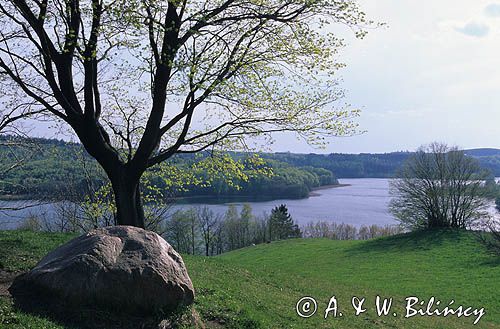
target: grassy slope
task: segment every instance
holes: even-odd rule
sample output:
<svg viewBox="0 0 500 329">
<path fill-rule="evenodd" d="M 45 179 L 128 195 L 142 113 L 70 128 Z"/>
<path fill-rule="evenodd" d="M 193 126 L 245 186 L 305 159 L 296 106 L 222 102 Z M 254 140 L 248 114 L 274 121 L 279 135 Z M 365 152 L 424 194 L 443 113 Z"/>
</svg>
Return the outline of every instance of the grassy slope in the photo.
<svg viewBox="0 0 500 329">
<path fill-rule="evenodd" d="M 37 261 L 51 250 L 75 236 L 70 234 L 37 233 L 33 232 L 7 231 L 0 231 L 0 270 L 14 271 L 15 272 L 28 270 L 35 265 Z M 3 297 L 0 297 L 0 328 L 11 328 L 20 329 L 31 328 L 36 329 L 40 328 L 49 329 L 62 327 L 46 319 L 14 311 L 11 304 L 11 301 Z"/>
<path fill-rule="evenodd" d="M 411 234 L 368 241 L 294 240 L 250 247 L 213 258 L 190 256 L 184 257 L 197 292 L 196 309 L 208 320 L 213 319 L 212 324 L 223 319 L 226 326 L 245 328 L 408 328 L 472 328 L 473 318 L 456 318 L 418 317 L 403 319 L 404 299 L 408 295 L 427 299 L 433 295 L 445 305 L 453 298 L 457 304 L 486 308 L 486 314 L 476 328 L 500 328 L 500 259 L 486 253 L 470 232 L 438 231 Z M 0 232 L 0 266 L 5 269 L 16 270 L 29 268 L 47 251 L 71 236 L 10 232 Z M 308 319 L 300 319 L 295 313 L 295 304 L 299 298 L 306 295 L 313 296 L 318 300 L 319 311 L 324 310 L 327 302 L 332 295 L 337 296 L 344 317 L 323 319 L 320 312 Z M 393 310 L 399 313 L 398 317 L 376 317 L 374 307 L 375 295 L 395 298 Z M 355 318 L 350 302 L 353 295 L 367 298 L 366 302 L 367 312 Z M 17 313 L 19 323 L 32 323 L 43 320 Z M 4 298 L 0 311 L 0 323 L 10 309 Z M 47 328 L 58 327 L 44 324 Z"/>
<path fill-rule="evenodd" d="M 0 231 L 0 269 L 4 269 L 12 271 L 26 271 L 33 267 L 40 259 L 50 251 L 77 235 L 73 234 L 50 233 L 42 232 L 16 231 Z"/>
</svg>

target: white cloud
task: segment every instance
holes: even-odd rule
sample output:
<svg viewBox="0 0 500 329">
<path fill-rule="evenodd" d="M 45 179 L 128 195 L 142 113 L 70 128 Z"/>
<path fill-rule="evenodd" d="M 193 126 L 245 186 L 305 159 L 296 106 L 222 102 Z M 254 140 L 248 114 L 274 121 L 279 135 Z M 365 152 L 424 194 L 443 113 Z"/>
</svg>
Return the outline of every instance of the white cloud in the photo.
<svg viewBox="0 0 500 329">
<path fill-rule="evenodd" d="M 455 27 L 455 31 L 459 32 L 466 35 L 473 37 L 477 37 L 479 38 L 484 37 L 488 35 L 490 31 L 490 27 L 484 23 L 470 22 L 460 27 Z"/>
<path fill-rule="evenodd" d="M 388 23 L 388 28 L 372 30 L 365 40 L 348 39 L 349 46 L 341 53 L 341 57 L 348 65 L 342 72 L 344 80 L 343 86 L 348 90 L 346 101 L 364 109 L 358 121 L 366 134 L 350 138 L 334 139 L 327 152 L 386 152 L 401 149 L 411 149 L 433 140 L 440 140 L 467 148 L 480 147 L 500 147 L 500 131 L 497 126 L 500 121 L 500 95 L 497 90 L 500 85 L 500 38 L 500 19 L 486 13 L 485 7 L 500 0 L 444 0 L 428 2 L 422 7 L 422 0 L 358 0 L 370 18 Z M 480 31 L 482 26 L 487 26 L 488 32 Z M 301 151 L 308 152 L 305 146 Z"/>
<path fill-rule="evenodd" d="M 485 7 L 484 12 L 486 16 L 493 17 L 500 17 L 500 3 L 492 3 Z"/>
</svg>

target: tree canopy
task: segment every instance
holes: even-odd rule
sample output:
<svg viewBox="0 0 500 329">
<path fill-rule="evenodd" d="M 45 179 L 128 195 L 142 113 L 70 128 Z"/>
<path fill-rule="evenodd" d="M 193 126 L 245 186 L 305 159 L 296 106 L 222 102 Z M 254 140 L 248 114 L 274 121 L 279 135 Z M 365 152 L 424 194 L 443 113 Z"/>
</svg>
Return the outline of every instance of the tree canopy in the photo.
<svg viewBox="0 0 500 329">
<path fill-rule="evenodd" d="M 344 43 L 330 31 L 329 24 L 338 23 L 351 27 L 360 38 L 366 33 L 362 28 L 371 24 L 353 1 L 298 0 L 224 1 L 73 0 L 61 1 L 39 0 L 1 0 L 0 8 L 0 97 L 7 107 L 25 113 L 46 113 L 49 118 L 68 124 L 87 150 L 104 169 L 112 184 L 117 206 L 118 223 L 144 226 L 140 199 L 139 180 L 144 171 L 177 153 L 190 153 L 217 147 L 238 148 L 248 146 L 248 135 L 267 142 L 273 132 L 294 131 L 313 144 L 323 144 L 325 136 L 349 135 L 356 131 L 356 125 L 352 120 L 358 113 L 339 103 L 343 96 L 335 73 L 342 65 L 335 56 Z"/>
<path fill-rule="evenodd" d="M 279 240 L 284 239 L 301 237 L 301 232 L 299 227 L 293 220 L 291 216 L 288 211 L 288 208 L 283 204 L 279 205 L 281 206 L 276 206 L 271 212 L 269 219 L 269 236 L 270 240 Z"/>
<path fill-rule="evenodd" d="M 434 143 L 423 147 L 407 160 L 395 179 L 391 181 L 391 192 L 394 197 L 391 201 L 390 210 L 403 225 L 413 229 L 445 227 L 460 228 L 469 228 L 487 216 L 486 208 L 488 204 L 486 198 L 487 192 L 483 185 L 488 173 L 481 170 L 476 160 L 467 156 L 455 147 L 449 147 L 444 144 Z"/>
</svg>

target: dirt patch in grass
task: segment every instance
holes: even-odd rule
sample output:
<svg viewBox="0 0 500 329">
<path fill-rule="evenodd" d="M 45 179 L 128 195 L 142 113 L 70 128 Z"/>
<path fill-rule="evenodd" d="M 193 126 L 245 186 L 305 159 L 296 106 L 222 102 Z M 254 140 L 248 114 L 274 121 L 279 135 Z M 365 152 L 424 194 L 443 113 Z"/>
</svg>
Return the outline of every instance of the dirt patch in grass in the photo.
<svg viewBox="0 0 500 329">
<path fill-rule="evenodd" d="M 0 269 L 0 297 L 11 297 L 11 295 L 8 289 L 9 289 L 11 285 L 14 280 L 18 275 L 22 274 L 22 272 L 13 272 Z"/>
</svg>

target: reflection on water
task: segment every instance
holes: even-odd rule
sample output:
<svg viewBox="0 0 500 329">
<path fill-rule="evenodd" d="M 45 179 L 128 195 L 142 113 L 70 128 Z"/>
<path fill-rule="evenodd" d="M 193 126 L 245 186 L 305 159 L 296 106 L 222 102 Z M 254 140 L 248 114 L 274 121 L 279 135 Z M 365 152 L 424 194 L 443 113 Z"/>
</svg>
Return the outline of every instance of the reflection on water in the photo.
<svg viewBox="0 0 500 329">
<path fill-rule="evenodd" d="M 301 225 L 305 224 L 311 221 L 316 221 L 320 220 L 342 222 L 358 226 L 365 224 L 372 224 L 383 225 L 396 223 L 395 219 L 388 213 L 387 206 L 390 199 L 388 191 L 388 179 L 341 179 L 340 184 L 350 184 L 350 186 L 338 187 L 319 190 L 315 191 L 315 195 L 306 199 L 291 200 L 287 199 L 258 202 L 248 202 L 252 207 L 254 214 L 259 215 L 266 212 L 269 213 L 273 207 L 282 203 L 286 204 L 293 218 Z M 225 212 L 227 205 L 232 204 L 241 209 L 244 202 L 227 202 L 222 204 L 209 204 L 208 207 L 219 213 Z M 191 203 L 191 205 L 198 206 L 203 206 L 207 203 Z M 175 209 L 184 208 L 186 205 L 176 205 Z"/>
<path fill-rule="evenodd" d="M 293 218 L 300 225 L 319 220 L 341 222 L 357 226 L 375 224 L 379 225 L 396 224 L 396 220 L 388 211 L 388 204 L 390 200 L 389 189 L 389 180 L 385 179 L 341 179 L 340 184 L 351 184 L 348 186 L 316 190 L 314 196 L 304 199 L 292 200 L 288 199 L 269 201 L 262 200 L 247 202 L 235 199 L 190 199 L 177 204 L 172 207 L 171 213 L 178 209 L 194 206 L 207 206 L 215 212 L 221 214 L 225 212 L 229 204 L 234 204 L 239 210 L 244 203 L 249 203 L 252 207 L 254 215 L 260 215 L 270 212 L 272 208 L 280 204 L 286 204 Z M 44 214 L 49 219 L 53 210 L 53 205 L 48 204 L 26 209 L 16 212 L 8 211 L 0 212 L 0 229 L 15 228 L 22 219 L 30 214 Z M 6 204 L 14 205 L 13 201 Z M 493 205 L 490 210 L 493 214 Z"/>
</svg>

